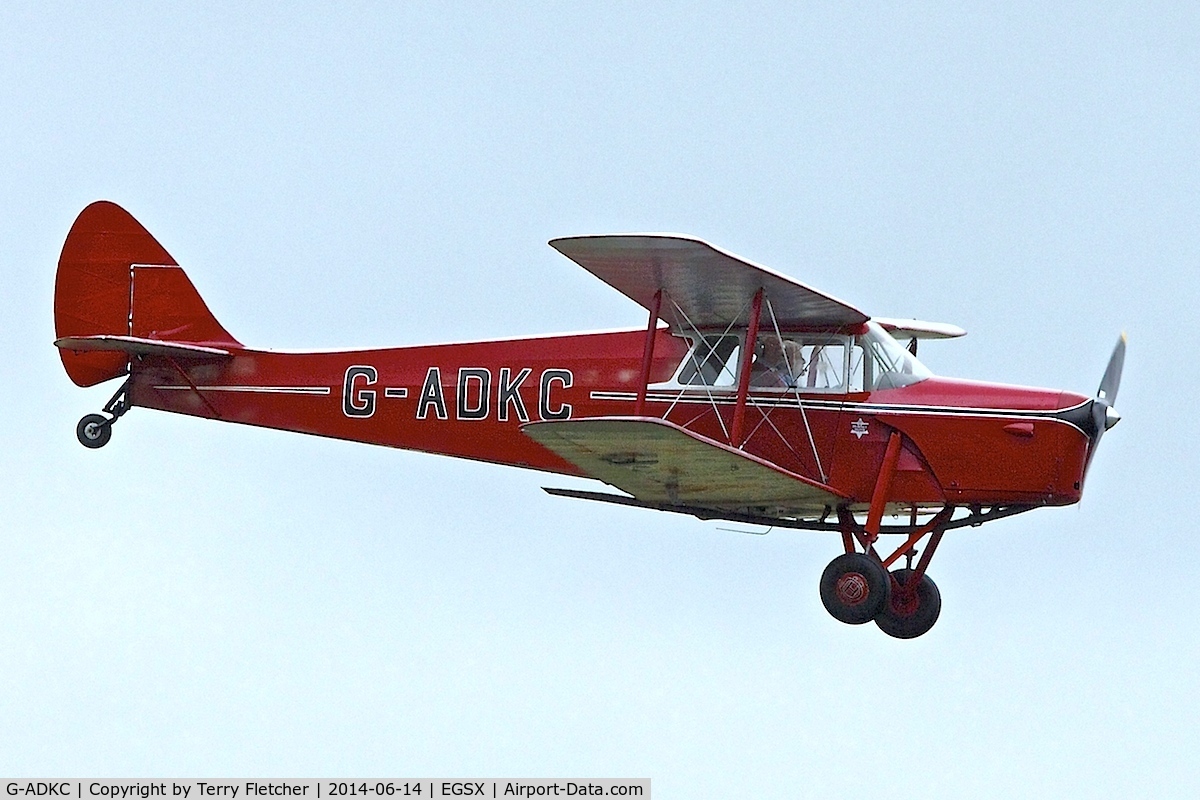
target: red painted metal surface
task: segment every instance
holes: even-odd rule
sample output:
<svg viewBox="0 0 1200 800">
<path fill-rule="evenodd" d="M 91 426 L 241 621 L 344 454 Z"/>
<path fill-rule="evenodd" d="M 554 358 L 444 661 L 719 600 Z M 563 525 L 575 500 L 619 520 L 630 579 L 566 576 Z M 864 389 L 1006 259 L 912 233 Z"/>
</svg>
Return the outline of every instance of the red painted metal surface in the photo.
<svg viewBox="0 0 1200 800">
<path fill-rule="evenodd" d="M 577 470 L 521 434 L 518 426 L 527 420 L 633 414 L 641 384 L 645 332 L 632 331 L 420 347 L 290 355 L 238 348 L 231 360 L 179 364 L 187 380 L 164 358 L 146 357 L 133 362 L 132 405 L 256 425 L 571 474 Z M 924 407 L 921 384 L 862 397 L 879 407 L 875 413 L 860 413 L 854 404 L 830 407 L 830 395 L 806 395 L 808 423 L 831 485 L 861 506 L 870 502 L 892 432 L 903 433 L 887 503 L 930 505 L 982 503 L 1070 504 L 1079 500 L 1089 438 L 1070 424 L 1044 416 L 1032 421 L 1033 436 L 1013 436 L 1004 429 L 1011 419 L 980 412 L 950 413 L 953 383 L 935 377 L 922 383 L 939 383 L 938 404 Z M 807 441 L 798 406 L 756 407 L 754 398 L 775 399 L 780 395 L 749 391 L 745 413 L 743 449 L 790 471 L 820 480 L 812 450 L 788 444 Z M 733 425 L 735 399 L 728 391 L 715 407 L 699 394 L 691 404 L 646 397 L 643 415 L 664 417 L 719 441 Z M 997 386 L 994 399 L 985 384 L 973 384 L 957 401 L 960 408 L 1043 411 L 1070 407 L 1084 398 L 1041 390 Z M 652 385 L 669 379 L 687 352 L 687 342 L 660 329 L 655 334 L 648 379 Z M 868 432 L 857 436 L 850 426 L 861 419 Z M 879 404 L 885 402 L 905 409 L 901 414 Z M 366 371 L 347 378 L 354 366 Z"/>
<path fill-rule="evenodd" d="M 519 432 L 524 421 L 610 414 L 614 404 L 591 400 L 593 390 L 636 391 L 644 339 L 641 331 L 626 332 L 377 350 L 310 354 L 290 354 L 243 350 L 228 362 L 194 365 L 188 372 L 192 384 L 156 358 L 135 365 L 130 396 L 134 405 L 205 417 L 218 413 L 222 420 L 577 475 L 575 468 Z M 685 343 L 659 331 L 650 372 L 652 382 L 668 378 L 684 355 Z M 621 403 L 627 414 L 633 403 Z"/>
<path fill-rule="evenodd" d="M 865 531 L 868 544 L 874 544 L 878 536 L 880 523 L 889 495 L 901 449 L 901 435 L 894 431 L 890 436 L 872 495 L 865 527 Z"/>
</svg>

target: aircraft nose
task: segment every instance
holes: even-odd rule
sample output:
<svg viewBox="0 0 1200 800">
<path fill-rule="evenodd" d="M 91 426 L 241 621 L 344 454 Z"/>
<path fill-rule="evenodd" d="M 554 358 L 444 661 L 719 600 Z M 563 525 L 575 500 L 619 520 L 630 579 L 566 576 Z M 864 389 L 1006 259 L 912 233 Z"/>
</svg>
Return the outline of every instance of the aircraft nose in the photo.
<svg viewBox="0 0 1200 800">
<path fill-rule="evenodd" d="M 1105 432 L 1115 426 L 1121 419 L 1120 413 L 1102 398 L 1094 398 L 1089 401 L 1059 413 L 1058 417 L 1079 427 L 1093 443 L 1097 442 Z"/>
</svg>

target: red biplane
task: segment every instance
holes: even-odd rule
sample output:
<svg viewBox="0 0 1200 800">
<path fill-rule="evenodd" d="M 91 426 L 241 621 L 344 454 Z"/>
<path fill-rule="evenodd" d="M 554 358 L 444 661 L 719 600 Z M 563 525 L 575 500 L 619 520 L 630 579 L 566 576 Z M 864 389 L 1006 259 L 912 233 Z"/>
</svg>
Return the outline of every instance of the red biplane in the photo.
<svg viewBox="0 0 1200 800">
<path fill-rule="evenodd" d="M 104 409 L 79 421 L 77 438 L 92 449 L 108 443 L 114 423 L 134 406 L 599 479 L 623 493 L 546 489 L 552 494 L 759 525 L 840 533 L 843 552 L 828 565 L 820 580 L 820 597 L 832 617 L 852 625 L 873 621 L 888 635 L 907 639 L 927 632 L 938 617 L 942 601 L 926 569 L 945 532 L 1048 506 L 1075 504 L 1101 436 L 1120 419 L 1113 408 L 1124 357 L 1124 337 L 1118 342 L 1096 396 L 934 377 L 915 357 L 918 339 L 961 336 L 965 331 L 950 325 L 871 318 L 849 304 L 693 238 L 671 235 L 611 235 L 555 239 L 552 247 L 649 311 L 647 327 L 636 330 L 343 352 L 282 353 L 244 347 L 219 324 L 178 264 L 134 218 L 112 202 L 96 202 L 83 210 L 68 234 L 58 267 L 55 291 L 56 344 L 69 377 L 80 387 L 124 379 Z M 902 542 L 889 552 L 878 550 L 881 534 L 897 534 Z"/>
</svg>

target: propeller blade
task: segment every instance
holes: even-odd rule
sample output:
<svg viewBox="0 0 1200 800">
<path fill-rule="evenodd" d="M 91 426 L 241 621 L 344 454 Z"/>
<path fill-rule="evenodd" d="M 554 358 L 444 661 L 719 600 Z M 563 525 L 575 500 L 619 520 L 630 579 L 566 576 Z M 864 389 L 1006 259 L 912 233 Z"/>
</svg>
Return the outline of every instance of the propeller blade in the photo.
<svg viewBox="0 0 1200 800">
<path fill-rule="evenodd" d="M 1097 395 L 1098 399 L 1102 400 L 1110 406 L 1115 403 L 1122 372 L 1126 346 L 1126 335 L 1122 333 L 1115 347 L 1106 370 L 1100 384 Z"/>
<path fill-rule="evenodd" d="M 1087 454 L 1084 470 L 1086 476 L 1101 438 L 1105 431 L 1112 428 L 1121 418 L 1113 407 L 1119 387 L 1126 347 L 1126 335 L 1122 332 L 1114 349 L 1098 390 L 1097 397 L 1090 403 L 1093 426 L 1092 441 Z"/>
</svg>

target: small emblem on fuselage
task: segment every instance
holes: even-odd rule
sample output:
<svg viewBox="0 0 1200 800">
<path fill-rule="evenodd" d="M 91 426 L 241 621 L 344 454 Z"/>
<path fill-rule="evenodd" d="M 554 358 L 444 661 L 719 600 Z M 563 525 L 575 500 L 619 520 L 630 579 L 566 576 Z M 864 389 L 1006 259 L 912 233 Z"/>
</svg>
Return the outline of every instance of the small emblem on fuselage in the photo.
<svg viewBox="0 0 1200 800">
<path fill-rule="evenodd" d="M 852 434 L 856 436 L 859 440 L 869 433 L 869 427 L 867 422 L 865 422 L 861 417 L 852 423 L 850 427 Z"/>
</svg>

